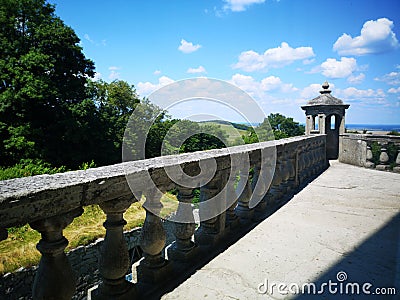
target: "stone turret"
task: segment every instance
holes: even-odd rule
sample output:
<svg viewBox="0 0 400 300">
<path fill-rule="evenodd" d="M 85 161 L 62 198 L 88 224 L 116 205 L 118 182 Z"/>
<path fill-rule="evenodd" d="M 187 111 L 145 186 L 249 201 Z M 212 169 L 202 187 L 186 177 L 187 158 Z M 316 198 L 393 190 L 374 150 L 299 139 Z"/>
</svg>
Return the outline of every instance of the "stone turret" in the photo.
<svg viewBox="0 0 400 300">
<path fill-rule="evenodd" d="M 336 98 L 331 95 L 331 90 L 329 90 L 329 84 L 326 80 L 322 85 L 322 89 L 319 96 L 307 102 L 307 104 L 301 107 L 305 111 L 306 117 L 306 135 L 315 134 L 327 134 L 327 159 L 337 159 L 339 150 L 339 135 L 345 133 L 345 110 L 351 105 L 344 104 L 342 100 Z"/>
</svg>

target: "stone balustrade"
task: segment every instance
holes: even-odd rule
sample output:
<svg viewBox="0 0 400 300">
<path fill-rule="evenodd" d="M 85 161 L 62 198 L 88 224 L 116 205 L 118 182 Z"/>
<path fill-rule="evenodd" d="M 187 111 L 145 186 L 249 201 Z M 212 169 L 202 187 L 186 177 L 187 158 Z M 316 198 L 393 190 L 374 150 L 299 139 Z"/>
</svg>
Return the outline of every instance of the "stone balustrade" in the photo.
<svg viewBox="0 0 400 300">
<path fill-rule="evenodd" d="M 381 135 L 361 134 L 345 134 L 340 136 L 339 161 L 345 163 L 385 171 L 392 171 L 400 173 L 400 136 Z"/>
<path fill-rule="evenodd" d="M 147 295 L 177 279 L 183 273 L 214 252 L 220 245 L 249 228 L 267 216 L 327 167 L 325 135 L 311 135 L 207 151 L 162 157 L 52 175 L 44 175 L 0 181 L 0 239 L 7 239 L 7 228 L 28 224 L 42 235 L 37 247 L 41 257 L 32 290 L 32 299 L 71 299 L 75 292 L 75 273 L 64 251 L 69 242 L 63 235 L 63 229 L 81 214 L 84 206 L 98 204 L 106 215 L 105 227 L 106 231 L 98 269 L 102 279 L 98 287 L 91 292 L 91 299 L 134 299 Z M 127 246 L 122 230 L 126 222 L 123 214 L 141 195 L 145 196 L 146 218 L 141 232 L 140 245 L 143 251 L 143 257 L 136 269 L 135 282 L 127 282 L 126 277 L 131 269 Z M 168 176 L 167 168 L 180 167 L 188 176 L 195 177 L 202 163 L 214 159 L 216 167 L 212 178 L 206 181 L 199 179 L 200 197 L 199 210 L 200 222 L 197 230 L 191 202 L 193 198 L 193 187 L 178 185 Z M 172 189 L 178 189 L 178 202 L 176 213 L 171 216 L 172 220 L 178 216 L 184 216 L 185 222 L 176 222 L 174 228 L 175 242 L 167 246 L 165 231 L 158 213 L 162 207 L 160 200 L 161 193 Z M 235 174 L 230 174 L 232 157 L 241 158 L 248 157 L 249 169 Z M 212 209 L 222 209 L 218 215 L 209 215 L 209 207 L 205 203 L 219 193 L 225 193 L 221 203 L 214 203 Z M 149 174 L 157 189 L 153 189 L 147 180 L 143 180 Z M 268 158 L 276 156 L 276 163 Z M 266 160 L 261 159 L 262 155 L 267 156 Z M 135 193 L 129 187 L 134 185 Z"/>
</svg>

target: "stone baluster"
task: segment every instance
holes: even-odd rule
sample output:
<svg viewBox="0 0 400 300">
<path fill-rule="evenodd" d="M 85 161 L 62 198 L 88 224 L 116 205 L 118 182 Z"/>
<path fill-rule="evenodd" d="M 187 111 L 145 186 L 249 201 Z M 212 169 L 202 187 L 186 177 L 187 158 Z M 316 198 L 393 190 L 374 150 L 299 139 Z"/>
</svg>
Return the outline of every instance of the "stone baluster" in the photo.
<svg viewBox="0 0 400 300">
<path fill-rule="evenodd" d="M 303 146 L 301 146 L 299 151 L 298 158 L 298 181 L 300 186 L 302 186 L 305 180 L 304 181 L 305 175 L 305 147 Z"/>
<path fill-rule="evenodd" d="M 325 170 L 326 166 L 326 153 L 324 145 L 324 142 L 321 140 L 319 143 L 318 150 L 319 158 L 318 162 L 319 166 L 319 173 L 320 173 Z"/>
<path fill-rule="evenodd" d="M 307 173 L 308 175 L 308 162 L 309 164 L 308 155 L 308 146 L 306 145 L 303 146 L 302 157 L 303 162 L 302 175 L 302 183 L 303 185 L 307 183 L 308 178 Z"/>
<path fill-rule="evenodd" d="M 289 166 L 289 174 L 288 187 L 288 191 L 290 194 L 290 196 L 293 196 L 293 193 L 296 187 L 296 156 L 295 158 L 296 153 L 295 150 L 291 150 L 293 151 L 289 152 L 288 160 Z M 290 153 L 294 153 L 294 156 L 293 154 L 291 155 Z"/>
<path fill-rule="evenodd" d="M 258 164 L 254 168 L 253 176 L 251 184 L 252 197 L 251 202 L 258 203 L 255 207 L 254 210 L 255 218 L 258 219 L 258 215 L 262 214 L 265 210 L 266 206 L 266 202 L 263 198 L 263 190 L 262 181 L 261 183 L 262 178 L 260 178 L 261 168 Z"/>
<path fill-rule="evenodd" d="M 379 165 L 376 166 L 376 169 L 385 171 L 388 170 L 389 170 L 389 164 L 388 166 L 389 158 L 389 157 L 387 153 L 387 145 L 386 143 L 382 143 L 381 146 L 381 152 L 379 158 Z"/>
<path fill-rule="evenodd" d="M 277 203 L 282 202 L 285 195 L 286 191 L 284 176 L 286 177 L 288 175 L 285 175 L 285 163 L 283 155 L 279 155 L 276 167 L 277 172 L 279 172 L 280 179 L 280 183 L 277 188 L 276 191 L 277 191 L 275 201 Z"/>
<path fill-rule="evenodd" d="M 395 167 L 393 169 L 394 172 L 400 173 L 400 147 L 399 149 L 400 145 L 398 145 L 398 152 L 395 162 Z"/>
<path fill-rule="evenodd" d="M 307 144 L 306 157 L 306 181 L 308 182 L 310 179 L 312 175 L 312 148 L 310 143 L 308 146 Z"/>
<path fill-rule="evenodd" d="M 252 183 L 252 187 L 253 195 L 254 199 L 251 201 L 255 201 L 259 203 L 255 207 L 255 220 L 260 220 L 264 218 L 267 212 L 267 198 L 266 193 L 267 195 L 268 188 L 267 184 L 268 184 L 271 177 L 271 167 L 266 164 L 261 168 L 258 164 L 254 169 L 254 174 Z"/>
<path fill-rule="evenodd" d="M 252 194 L 252 190 L 250 176 L 249 174 L 241 174 L 241 176 L 238 183 L 237 190 L 242 191 L 238 198 L 238 204 L 236 208 L 236 213 L 239 218 L 241 223 L 245 224 L 250 223 L 252 219 L 254 214 L 254 209 L 249 208 L 249 204 Z"/>
<path fill-rule="evenodd" d="M 192 202 L 193 198 L 193 189 L 184 187 L 178 187 L 178 196 L 177 196 L 179 203 L 178 208 L 176 214 L 176 219 L 184 222 L 175 222 L 174 227 L 174 233 L 176 240 L 168 249 L 168 259 L 172 260 L 181 261 L 187 261 L 194 257 L 195 253 L 196 245 L 191 239 L 195 231 L 195 222 L 193 214 Z"/>
<path fill-rule="evenodd" d="M 367 168 L 375 168 L 375 165 L 372 160 L 373 158 L 373 154 L 371 148 L 371 146 L 369 145 L 367 145 L 366 157 L 366 161 L 365 166 Z"/>
<path fill-rule="evenodd" d="M 272 204 L 277 202 L 279 198 L 280 192 L 279 186 L 280 186 L 282 180 L 281 177 L 279 165 L 279 161 L 277 161 L 276 164 L 275 171 L 273 175 L 273 180 L 272 178 L 271 186 L 266 196 L 267 201 L 267 205 Z"/>
<path fill-rule="evenodd" d="M 312 178 L 315 170 L 314 169 L 314 144 L 311 140 L 310 145 L 308 151 L 309 160 L 308 177 L 311 178 Z"/>
<path fill-rule="evenodd" d="M 68 244 L 68 240 L 63 235 L 63 229 L 72 222 L 74 218 L 82 214 L 83 210 L 80 208 L 64 214 L 48 218 L 32 222 L 30 226 L 41 233 L 41 239 L 37 245 L 37 248 L 42 256 L 39 263 L 39 267 L 36 273 L 34 282 L 32 295 L 33 299 L 71 299 L 75 291 L 76 283 L 76 279 L 70 264 L 65 254 L 64 250 Z"/>
<path fill-rule="evenodd" d="M 287 151 L 285 151 L 282 155 L 280 159 L 281 172 L 282 184 L 281 182 L 282 195 L 285 199 L 287 195 L 287 193 L 289 190 L 290 167 L 290 164 L 289 155 Z"/>
<path fill-rule="evenodd" d="M 166 234 L 163 225 L 159 216 L 162 208 L 162 204 L 160 200 L 162 196 L 161 192 L 157 190 L 149 190 L 144 192 L 146 199 L 144 205 L 143 205 L 146 211 L 146 217 L 141 231 L 140 240 L 140 245 L 143 251 L 143 259 L 137 269 L 137 274 L 138 282 L 155 283 L 161 282 L 163 280 L 169 275 L 170 270 L 170 266 L 167 260 L 162 256 L 162 252 L 165 246 L 166 240 Z"/>
<path fill-rule="evenodd" d="M 224 185 L 221 171 L 217 171 L 214 177 L 205 185 L 200 188 L 199 216 L 201 220 L 199 229 L 195 233 L 195 240 L 197 244 L 203 247 L 210 247 L 217 243 L 224 233 L 226 216 L 225 211 L 225 203 L 222 203 L 224 197 L 220 193 Z"/>
<path fill-rule="evenodd" d="M 317 144 L 318 143 L 314 142 L 312 144 L 312 152 L 311 150 L 312 156 L 312 161 L 311 174 L 314 178 L 318 172 L 317 165 L 317 159 L 318 161 L 317 152 Z"/>
<path fill-rule="evenodd" d="M 128 299 L 136 296 L 136 290 L 133 284 L 124 279 L 130 268 L 130 263 L 128 250 L 125 238 L 123 232 L 123 227 L 127 224 L 123 217 L 124 212 L 130 207 L 133 199 L 116 199 L 101 203 L 100 207 L 106 215 L 106 220 L 103 224 L 106 230 L 103 246 L 101 247 L 100 254 L 99 271 L 102 278 L 102 281 L 97 290 L 93 291 L 92 299 Z"/>
<path fill-rule="evenodd" d="M 237 178 L 236 174 L 232 174 L 230 175 L 228 171 L 226 175 L 230 177 L 226 180 L 227 182 L 226 189 L 227 205 L 231 204 L 227 210 L 226 213 L 226 222 L 225 227 L 231 229 L 233 229 L 239 226 L 239 218 L 235 211 L 238 203 L 238 198 L 236 194 L 235 187 L 235 185 Z"/>
</svg>

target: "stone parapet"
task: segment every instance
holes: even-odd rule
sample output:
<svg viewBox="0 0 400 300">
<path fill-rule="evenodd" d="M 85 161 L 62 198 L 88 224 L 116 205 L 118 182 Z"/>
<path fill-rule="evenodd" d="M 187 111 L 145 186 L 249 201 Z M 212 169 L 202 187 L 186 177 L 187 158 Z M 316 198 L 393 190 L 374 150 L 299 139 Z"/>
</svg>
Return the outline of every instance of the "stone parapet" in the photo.
<svg viewBox="0 0 400 300">
<path fill-rule="evenodd" d="M 209 257 L 220 245 L 233 240 L 236 235 L 245 231 L 285 202 L 297 191 L 327 168 L 326 135 L 296 137 L 248 145 L 129 162 L 103 167 L 52 175 L 44 175 L 0 181 L 0 230 L 2 239 L 8 238 L 4 229 L 29 224 L 43 235 L 38 247 L 42 255 L 41 263 L 35 271 L 36 276 L 33 286 L 33 299 L 45 298 L 84 298 L 82 291 L 98 281 L 99 287 L 89 296 L 93 299 L 132 299 L 145 296 L 174 280 L 186 269 L 194 266 L 205 257 Z M 81 213 L 83 206 L 98 204 L 107 215 L 105 239 L 100 251 L 96 250 L 96 257 L 88 255 L 85 246 L 73 250 L 80 255 L 62 254 L 68 242 L 63 235 L 63 228 Z M 143 256 L 138 265 L 132 283 L 125 282 L 125 276 L 131 271 L 130 248 L 123 237 L 122 230 L 125 223 L 122 213 L 143 193 L 146 197 L 146 220 L 138 242 Z M 188 208 L 192 199 L 192 188 L 176 184 L 170 175 L 171 170 L 179 168 L 191 176 L 195 176 L 202 164 L 211 160 L 215 162 L 215 173 L 207 182 L 199 178 L 200 200 L 198 213 Z M 159 191 L 178 190 L 179 207 L 171 219 L 184 214 L 189 221 L 176 221 L 169 231 L 162 228 L 163 222 L 157 213 L 161 208 L 160 195 L 150 188 L 149 177 Z M 220 201 L 211 207 L 221 211 L 215 216 L 208 214 L 206 203 L 218 193 L 223 193 Z M 240 162 L 247 157 L 248 166 L 229 177 L 233 160 Z M 172 231 L 175 236 L 172 240 L 167 237 Z M 72 278 L 78 272 L 78 281 Z M 52 278 L 51 287 L 46 278 Z M 70 270 L 60 275 L 60 270 Z M 63 296 L 58 295 L 58 291 L 63 291 Z M 196 229 L 195 222 L 200 226 Z M 236 190 L 241 185 L 241 191 Z"/>
<path fill-rule="evenodd" d="M 400 136 L 382 135 L 360 134 L 345 134 L 340 135 L 339 156 L 339 160 L 340 162 L 354 165 L 369 168 L 373 168 L 384 171 L 392 171 L 400 173 Z"/>
</svg>

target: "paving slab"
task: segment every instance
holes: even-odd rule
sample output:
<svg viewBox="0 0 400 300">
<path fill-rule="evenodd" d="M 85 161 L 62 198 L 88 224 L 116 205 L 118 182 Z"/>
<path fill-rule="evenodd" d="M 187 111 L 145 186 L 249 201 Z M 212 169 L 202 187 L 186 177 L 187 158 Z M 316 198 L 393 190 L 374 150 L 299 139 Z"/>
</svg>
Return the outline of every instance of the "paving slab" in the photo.
<svg viewBox="0 0 400 300">
<path fill-rule="evenodd" d="M 182 284 L 171 292 L 164 295 L 162 299 L 320 299 L 400 299 L 400 174 L 385 172 L 362 168 L 331 161 L 331 166 L 321 175 L 292 198 L 288 203 L 242 238 L 195 273 Z M 392 293 L 396 289 L 397 295 L 378 295 L 379 292 Z"/>
</svg>

